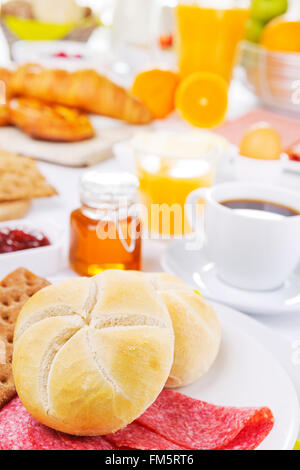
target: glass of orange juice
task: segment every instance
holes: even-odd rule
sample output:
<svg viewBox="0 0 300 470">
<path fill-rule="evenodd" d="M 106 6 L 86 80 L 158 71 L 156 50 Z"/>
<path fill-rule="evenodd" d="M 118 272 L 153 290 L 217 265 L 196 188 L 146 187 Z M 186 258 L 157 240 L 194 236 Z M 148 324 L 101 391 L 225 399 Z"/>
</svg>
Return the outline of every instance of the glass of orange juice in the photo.
<svg viewBox="0 0 300 470">
<path fill-rule="evenodd" d="M 176 9 L 176 27 L 177 33 L 176 37 L 178 61 L 180 73 L 183 77 L 193 73 L 203 71 L 215 73 L 222 76 L 228 82 L 230 82 L 234 65 L 237 46 L 244 36 L 246 24 L 249 17 L 250 0 L 179 0 Z"/>
<path fill-rule="evenodd" d="M 187 196 L 195 189 L 201 187 L 209 187 L 214 183 L 217 165 L 219 158 L 229 146 L 226 140 L 219 136 L 210 132 L 198 130 L 182 133 L 178 133 L 161 131 L 141 133 L 133 140 L 133 147 L 135 152 L 137 169 L 140 185 L 140 201 L 143 207 L 141 211 L 144 215 L 144 224 L 150 233 L 162 235 L 166 238 L 187 234 L 192 231 L 184 212 L 184 208 Z"/>
</svg>

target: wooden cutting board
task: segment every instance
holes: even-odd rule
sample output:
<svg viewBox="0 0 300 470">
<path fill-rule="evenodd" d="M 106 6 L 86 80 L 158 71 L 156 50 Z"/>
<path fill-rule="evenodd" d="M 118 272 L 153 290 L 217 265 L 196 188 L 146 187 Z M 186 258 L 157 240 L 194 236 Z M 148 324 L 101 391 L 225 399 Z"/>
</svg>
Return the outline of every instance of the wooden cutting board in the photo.
<svg viewBox="0 0 300 470">
<path fill-rule="evenodd" d="M 35 158 L 44 161 L 56 164 L 74 167 L 81 167 L 94 165 L 112 156 L 112 148 L 114 144 L 123 140 L 131 138 L 136 131 L 144 129 L 146 126 L 132 126 L 123 122 L 99 116 L 93 116 L 91 120 L 96 132 L 95 138 L 86 141 L 75 143 L 55 143 L 35 140 L 26 135 L 21 131 L 13 127 L 6 127 L 0 128 L 0 148 L 7 151 Z"/>
</svg>

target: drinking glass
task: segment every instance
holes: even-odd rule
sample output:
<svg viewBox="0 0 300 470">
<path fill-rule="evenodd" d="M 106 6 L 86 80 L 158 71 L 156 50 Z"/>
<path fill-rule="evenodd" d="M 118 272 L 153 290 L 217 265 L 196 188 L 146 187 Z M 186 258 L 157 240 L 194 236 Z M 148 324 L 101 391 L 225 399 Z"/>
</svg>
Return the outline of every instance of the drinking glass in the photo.
<svg viewBox="0 0 300 470">
<path fill-rule="evenodd" d="M 198 187 L 210 187 L 214 183 L 218 160 L 225 152 L 228 144 L 223 138 L 201 131 L 178 133 L 161 131 L 142 133 L 135 137 L 133 143 L 136 159 L 137 172 L 140 184 L 140 200 L 146 210 L 147 218 L 144 223 L 149 232 L 167 237 L 181 236 L 190 233 L 192 230 L 186 218 L 184 208 L 187 196 Z"/>
<path fill-rule="evenodd" d="M 193 73 L 201 71 L 210 72 L 220 75 L 228 82 L 231 80 L 232 73 L 235 61 L 235 57 L 238 44 L 244 35 L 247 21 L 249 17 L 250 0 L 179 0 L 176 7 L 176 37 L 178 64 L 181 76 L 186 76 Z"/>
</svg>

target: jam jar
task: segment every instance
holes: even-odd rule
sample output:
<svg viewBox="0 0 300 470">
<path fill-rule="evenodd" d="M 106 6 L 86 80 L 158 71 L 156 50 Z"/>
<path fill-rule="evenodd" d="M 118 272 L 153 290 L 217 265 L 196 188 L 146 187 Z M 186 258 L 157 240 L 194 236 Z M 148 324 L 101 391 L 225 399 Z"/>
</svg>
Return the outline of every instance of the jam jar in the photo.
<svg viewBox="0 0 300 470">
<path fill-rule="evenodd" d="M 137 199 L 138 181 L 136 177 L 128 173 L 105 173 L 95 170 L 91 170 L 84 173 L 80 182 L 80 191 L 81 207 L 72 212 L 70 220 L 70 249 L 69 256 L 71 268 L 81 276 L 92 276 L 108 269 L 141 270 L 142 225 L 139 217 Z"/>
</svg>

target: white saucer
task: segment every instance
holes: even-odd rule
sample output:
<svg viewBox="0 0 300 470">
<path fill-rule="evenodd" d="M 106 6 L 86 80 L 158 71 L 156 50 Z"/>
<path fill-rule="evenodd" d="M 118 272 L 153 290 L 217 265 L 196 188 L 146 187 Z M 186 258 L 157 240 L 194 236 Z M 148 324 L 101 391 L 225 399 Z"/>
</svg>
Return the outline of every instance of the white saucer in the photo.
<svg viewBox="0 0 300 470">
<path fill-rule="evenodd" d="M 231 286 L 222 281 L 217 274 L 215 265 L 208 259 L 204 249 L 196 253 L 185 249 L 186 242 L 182 240 L 171 243 L 161 261 L 162 266 L 165 271 L 175 274 L 183 280 L 197 289 L 208 299 L 216 301 L 232 307 L 243 312 L 256 315 L 268 315 L 294 313 L 295 314 L 300 313 L 300 267 L 295 271 L 279 290 L 263 292 L 249 291 L 245 291 Z"/>
</svg>

